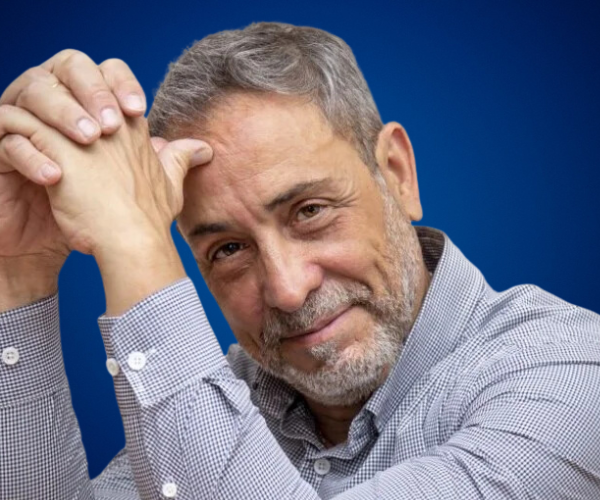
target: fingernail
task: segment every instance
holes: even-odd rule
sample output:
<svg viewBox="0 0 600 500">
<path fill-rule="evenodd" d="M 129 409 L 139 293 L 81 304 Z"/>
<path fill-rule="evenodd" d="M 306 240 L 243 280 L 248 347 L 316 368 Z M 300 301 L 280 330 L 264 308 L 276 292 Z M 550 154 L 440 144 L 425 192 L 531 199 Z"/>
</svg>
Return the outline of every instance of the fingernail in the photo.
<svg viewBox="0 0 600 500">
<path fill-rule="evenodd" d="M 129 109 L 134 110 L 141 111 L 145 109 L 145 103 L 143 98 L 137 94 L 129 94 L 125 99 L 126 104 Z"/>
<path fill-rule="evenodd" d="M 91 138 L 95 135 L 97 131 L 97 127 L 92 121 L 87 118 L 82 118 L 77 122 L 77 126 L 86 138 Z"/>
<path fill-rule="evenodd" d="M 101 119 L 103 126 L 109 128 L 113 128 L 117 127 L 120 123 L 119 117 L 116 111 L 112 108 L 106 108 L 101 111 Z"/>
<path fill-rule="evenodd" d="M 59 169 L 55 166 L 50 164 L 44 164 L 41 169 L 41 174 L 45 179 L 49 180 L 53 178 L 58 174 L 60 173 Z"/>
</svg>

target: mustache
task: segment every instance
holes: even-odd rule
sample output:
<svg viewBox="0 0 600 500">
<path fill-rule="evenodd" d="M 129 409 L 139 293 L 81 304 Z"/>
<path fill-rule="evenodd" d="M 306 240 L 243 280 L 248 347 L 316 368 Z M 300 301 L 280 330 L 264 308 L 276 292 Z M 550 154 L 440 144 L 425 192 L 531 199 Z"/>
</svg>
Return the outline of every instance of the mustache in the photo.
<svg viewBox="0 0 600 500">
<path fill-rule="evenodd" d="M 365 285 L 358 283 L 343 284 L 336 282 L 331 282 L 311 292 L 300 309 L 291 313 L 287 313 L 278 309 L 271 309 L 266 312 L 261 337 L 262 342 L 264 346 L 275 346 L 284 338 L 296 332 L 311 329 L 322 318 L 330 316 L 341 309 L 353 306 L 361 306 L 373 311 L 374 306 L 371 300 L 373 294 L 370 288 Z"/>
</svg>

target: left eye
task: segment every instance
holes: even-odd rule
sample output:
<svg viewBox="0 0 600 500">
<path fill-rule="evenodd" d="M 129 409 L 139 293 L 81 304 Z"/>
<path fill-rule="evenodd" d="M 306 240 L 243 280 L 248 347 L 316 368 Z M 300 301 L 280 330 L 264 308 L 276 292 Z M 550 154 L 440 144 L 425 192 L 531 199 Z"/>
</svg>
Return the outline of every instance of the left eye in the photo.
<svg viewBox="0 0 600 500">
<path fill-rule="evenodd" d="M 325 207 L 323 205 L 313 204 L 309 204 L 311 205 L 306 205 L 299 210 L 297 216 L 298 220 L 304 220 L 308 219 L 313 218 L 324 210 Z"/>
</svg>

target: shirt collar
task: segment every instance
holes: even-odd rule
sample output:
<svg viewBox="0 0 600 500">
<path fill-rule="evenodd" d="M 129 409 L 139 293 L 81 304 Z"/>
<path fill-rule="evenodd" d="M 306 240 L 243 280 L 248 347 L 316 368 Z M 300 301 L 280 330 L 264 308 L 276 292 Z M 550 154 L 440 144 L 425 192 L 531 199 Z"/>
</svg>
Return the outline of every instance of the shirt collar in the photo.
<svg viewBox="0 0 600 500">
<path fill-rule="evenodd" d="M 284 381 L 269 374 L 258 364 L 253 386 L 256 396 L 257 406 L 265 413 L 281 421 L 284 414 L 300 394 Z"/>
<path fill-rule="evenodd" d="M 479 270 L 468 261 L 443 231 L 431 228 L 415 226 L 426 266 L 433 275 L 418 315 L 407 338 L 402 352 L 395 366 L 386 380 L 372 395 L 361 412 L 368 411 L 375 417 L 375 425 L 380 432 L 411 387 L 436 364 L 452 352 L 460 342 L 460 337 L 480 298 L 486 285 L 485 281 Z M 300 395 L 285 382 L 272 376 L 258 366 L 253 387 L 256 392 L 257 403 L 261 410 L 279 420 L 283 419 L 286 412 Z"/>
</svg>

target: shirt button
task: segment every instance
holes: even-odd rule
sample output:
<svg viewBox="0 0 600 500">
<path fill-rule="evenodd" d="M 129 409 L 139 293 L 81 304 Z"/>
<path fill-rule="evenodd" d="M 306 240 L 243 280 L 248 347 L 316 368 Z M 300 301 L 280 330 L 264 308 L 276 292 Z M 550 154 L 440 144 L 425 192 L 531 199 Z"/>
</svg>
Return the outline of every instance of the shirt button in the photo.
<svg viewBox="0 0 600 500">
<path fill-rule="evenodd" d="M 177 486 L 175 483 L 169 482 L 171 483 L 167 483 L 163 484 L 162 490 L 162 494 L 167 498 L 175 498 L 177 494 Z"/>
<path fill-rule="evenodd" d="M 330 470 L 331 466 L 330 461 L 324 458 L 319 458 L 321 459 L 317 459 L 314 463 L 314 469 L 317 474 L 322 475 L 326 475 Z"/>
<path fill-rule="evenodd" d="M 2 352 L 2 361 L 7 365 L 15 365 L 19 360 L 19 353 L 17 349 L 13 347 L 6 347 Z"/>
<path fill-rule="evenodd" d="M 128 357 L 127 363 L 132 370 L 137 371 L 141 370 L 145 367 L 146 363 L 146 356 L 141 352 L 132 352 Z"/>
<path fill-rule="evenodd" d="M 119 374 L 120 370 L 119 364 L 118 363 L 115 358 L 108 358 L 106 361 L 106 367 L 108 371 L 111 376 L 115 377 Z"/>
</svg>

